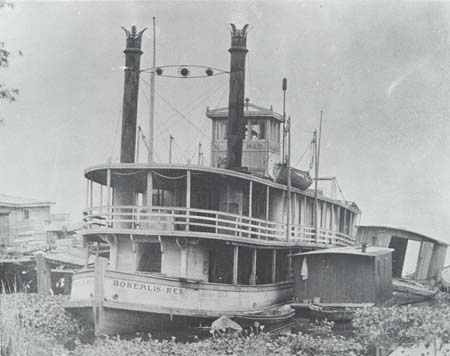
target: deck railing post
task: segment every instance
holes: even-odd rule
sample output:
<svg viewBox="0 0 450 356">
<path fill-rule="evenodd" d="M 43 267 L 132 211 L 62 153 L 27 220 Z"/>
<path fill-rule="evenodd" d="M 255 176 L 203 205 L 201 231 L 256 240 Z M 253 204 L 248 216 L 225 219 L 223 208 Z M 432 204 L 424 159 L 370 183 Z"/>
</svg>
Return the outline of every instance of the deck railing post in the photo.
<svg viewBox="0 0 450 356">
<path fill-rule="evenodd" d="M 215 215 L 215 232 L 217 235 L 218 231 L 219 219 L 219 215 L 217 212 Z"/>
</svg>

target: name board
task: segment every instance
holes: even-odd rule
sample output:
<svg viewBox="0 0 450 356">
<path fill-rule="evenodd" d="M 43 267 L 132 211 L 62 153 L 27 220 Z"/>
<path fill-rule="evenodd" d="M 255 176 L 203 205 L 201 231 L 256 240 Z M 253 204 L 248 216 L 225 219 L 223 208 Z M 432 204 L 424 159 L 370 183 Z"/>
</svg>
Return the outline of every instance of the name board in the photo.
<svg viewBox="0 0 450 356">
<path fill-rule="evenodd" d="M 265 149 L 265 142 L 261 142 L 255 141 L 257 142 L 246 142 L 246 148 L 250 150 L 252 149 L 255 150 L 260 150 Z"/>
<path fill-rule="evenodd" d="M 176 295 L 180 295 L 184 292 L 182 288 L 173 287 L 158 285 L 151 284 L 139 282 L 128 281 L 113 279 L 113 287 L 135 290 L 144 291 L 152 293 L 158 293 Z"/>
</svg>

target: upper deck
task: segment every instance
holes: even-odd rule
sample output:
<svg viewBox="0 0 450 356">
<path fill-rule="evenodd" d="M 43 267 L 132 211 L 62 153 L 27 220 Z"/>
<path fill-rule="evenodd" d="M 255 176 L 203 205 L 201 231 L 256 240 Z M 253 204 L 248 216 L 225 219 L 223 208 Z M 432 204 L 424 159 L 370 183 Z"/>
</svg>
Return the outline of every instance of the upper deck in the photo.
<svg viewBox="0 0 450 356">
<path fill-rule="evenodd" d="M 314 192 L 291 189 L 291 214 L 288 225 L 287 212 L 287 187 L 267 179 L 244 173 L 224 169 L 190 165 L 144 164 L 101 164 L 100 165 L 86 169 L 85 176 L 88 181 L 83 234 L 87 236 L 110 233 L 119 234 L 132 234 L 140 236 L 153 236 L 168 235 L 223 240 L 247 244 L 265 246 L 296 246 L 314 247 L 346 246 L 354 244 L 354 227 L 360 210 L 355 204 L 336 200 L 319 195 L 317 205 L 318 228 L 316 233 L 313 222 Z M 151 199 L 148 192 L 151 185 Z"/>
</svg>

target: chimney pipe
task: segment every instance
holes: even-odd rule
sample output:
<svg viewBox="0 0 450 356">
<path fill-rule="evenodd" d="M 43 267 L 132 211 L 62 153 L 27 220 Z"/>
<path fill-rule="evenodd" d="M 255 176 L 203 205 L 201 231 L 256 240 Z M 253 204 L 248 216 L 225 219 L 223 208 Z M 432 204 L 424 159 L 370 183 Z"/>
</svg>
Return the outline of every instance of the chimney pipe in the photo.
<svg viewBox="0 0 450 356">
<path fill-rule="evenodd" d="M 229 49 L 230 55 L 230 78 L 229 101 L 228 113 L 227 136 L 227 169 L 241 170 L 242 160 L 242 149 L 245 129 L 244 110 L 245 69 L 245 58 L 248 51 L 246 47 L 247 33 L 248 24 L 241 29 L 237 29 L 235 25 L 231 23 L 231 48 Z"/>
<path fill-rule="evenodd" d="M 142 35 L 145 29 L 137 33 L 136 27 L 132 25 L 131 32 L 122 27 L 125 32 L 127 37 L 126 42 L 126 48 L 124 51 L 126 57 L 125 64 L 124 92 L 123 103 L 121 148 L 120 163 L 134 163 L 135 159 L 136 133 L 137 111 L 139 85 L 140 65 L 140 56 L 142 55 L 141 44 Z"/>
</svg>

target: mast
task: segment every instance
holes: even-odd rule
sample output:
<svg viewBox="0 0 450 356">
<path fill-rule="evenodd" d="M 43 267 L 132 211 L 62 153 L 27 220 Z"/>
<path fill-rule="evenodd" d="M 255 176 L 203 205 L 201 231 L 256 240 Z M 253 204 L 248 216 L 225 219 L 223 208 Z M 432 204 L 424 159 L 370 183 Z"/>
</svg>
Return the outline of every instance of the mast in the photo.
<svg viewBox="0 0 450 356">
<path fill-rule="evenodd" d="M 282 86 L 283 94 L 283 123 L 282 128 L 283 126 L 282 146 L 282 157 L 281 162 L 284 163 L 286 162 L 285 151 L 285 146 L 286 126 L 286 121 L 285 102 L 287 86 L 287 79 L 285 78 L 283 78 Z"/>
<path fill-rule="evenodd" d="M 318 189 L 319 171 L 320 151 L 321 137 L 323 112 L 321 109 L 320 116 L 319 133 L 319 137 L 317 141 L 317 130 L 314 131 L 314 141 L 315 163 L 315 178 L 314 201 L 314 219 L 315 237 L 316 243 L 319 239 L 318 224 L 318 216 L 317 212 L 318 206 Z"/>
<path fill-rule="evenodd" d="M 169 137 L 169 164 L 173 163 L 172 162 L 172 143 L 174 138 L 171 134 Z"/>
<path fill-rule="evenodd" d="M 291 214 L 291 119 L 289 115 L 288 122 L 288 142 L 287 163 L 288 172 L 287 187 L 288 196 L 287 217 L 287 240 L 291 239 L 290 238 L 290 234 Z"/>
<path fill-rule="evenodd" d="M 244 115 L 244 101 L 245 79 L 245 62 L 247 50 L 246 45 L 248 24 L 241 29 L 237 29 L 235 25 L 231 24 L 232 29 L 231 33 L 230 64 L 230 82 L 227 133 L 227 161 L 226 165 L 228 169 L 241 170 L 242 162 L 242 150 L 245 126 Z"/>
<path fill-rule="evenodd" d="M 153 17 L 153 23 L 152 27 L 153 31 L 153 55 L 152 68 L 150 72 L 150 115 L 149 119 L 148 142 L 148 163 L 153 163 L 154 131 L 154 124 L 155 102 L 155 81 L 156 59 L 156 54 L 155 21 L 155 17 Z"/>
<path fill-rule="evenodd" d="M 290 236 L 291 211 L 291 178 L 290 155 L 290 142 L 291 144 L 290 137 L 291 139 L 290 132 L 290 116 L 288 124 L 287 129 L 285 124 L 286 120 L 285 102 L 287 87 L 287 78 L 283 78 L 282 82 L 283 98 L 283 163 L 286 162 L 287 166 L 287 207 L 286 239 L 289 240 Z M 286 159 L 284 156 L 284 150 L 286 130 L 288 134 L 288 151 Z"/>
</svg>

